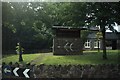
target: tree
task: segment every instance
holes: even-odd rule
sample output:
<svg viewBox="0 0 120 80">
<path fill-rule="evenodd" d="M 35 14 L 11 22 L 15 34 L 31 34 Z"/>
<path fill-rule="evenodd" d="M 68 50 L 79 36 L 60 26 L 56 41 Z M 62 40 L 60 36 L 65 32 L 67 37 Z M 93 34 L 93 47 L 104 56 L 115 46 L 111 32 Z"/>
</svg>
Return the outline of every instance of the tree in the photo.
<svg viewBox="0 0 120 80">
<path fill-rule="evenodd" d="M 63 25 L 69 25 L 75 27 L 79 27 L 88 26 L 86 27 L 95 26 L 100 26 L 100 32 L 102 32 L 102 36 L 103 36 L 102 40 L 103 46 L 103 59 L 107 59 L 106 48 L 105 37 L 105 33 L 106 29 L 105 26 L 107 26 L 111 29 L 109 30 L 112 30 L 114 33 L 115 31 L 112 25 L 110 24 L 114 24 L 114 22 L 120 23 L 119 22 L 120 20 L 119 11 L 120 13 L 119 9 L 120 5 L 119 7 L 120 4 L 118 3 L 110 3 L 106 2 L 108 3 L 104 2 L 98 3 L 92 2 L 94 3 L 67 3 L 69 4 L 65 3 L 65 5 L 64 3 L 60 5 L 63 6 L 64 4 L 65 7 L 60 10 L 63 10 L 59 12 L 62 16 L 66 16 L 61 18 L 61 19 L 66 22 L 62 22 Z"/>
<path fill-rule="evenodd" d="M 51 31 L 52 24 L 52 20 L 48 14 L 50 13 L 50 10 L 47 9 L 49 8 L 45 6 L 48 4 L 44 3 L 32 3 L 28 2 L 24 3 L 20 2 L 4 2 L 2 8 L 3 6 L 3 27 L 4 31 L 3 32 L 6 32 L 5 29 L 9 29 L 12 33 L 11 37 L 12 36 L 14 40 L 15 41 L 11 40 L 10 43 L 14 44 L 14 48 L 16 45 L 16 43 L 20 42 L 20 44 L 26 49 L 24 50 L 37 49 L 41 49 L 50 47 L 52 45 L 51 41 L 52 43 L 52 29 Z M 2 39 L 6 39 L 7 38 L 6 35 L 11 35 L 8 33 L 9 34 L 5 34 L 3 33 L 3 34 L 5 38 Z M 6 40 L 2 40 L 5 41 L 3 45 L 5 45 L 5 47 L 7 42 Z M 11 45 L 7 46 L 10 47 L 10 46 Z M 45 45 L 48 44 L 50 45 Z M 12 49 L 14 49 L 13 47 Z"/>
<path fill-rule="evenodd" d="M 10 6 L 10 4 L 3 2 L 2 9 L 2 36 L 3 34 L 2 39 L 2 43 L 3 41 L 2 46 L 3 53 L 8 53 L 5 51 L 9 51 L 9 53 L 11 53 L 10 50 L 13 49 L 16 44 L 13 42 L 15 42 L 14 37 L 15 37 L 14 32 L 14 28 L 12 24 L 11 25 L 11 20 L 13 16 L 13 11 Z"/>
<path fill-rule="evenodd" d="M 112 24 L 116 21 L 119 21 L 117 20 L 119 19 L 114 16 L 118 15 L 119 9 L 118 10 L 119 4 L 120 3 L 89 3 L 88 5 L 89 11 L 88 15 L 90 16 L 88 19 L 89 23 L 93 25 L 99 25 L 100 27 L 100 29 L 102 33 L 103 39 L 102 37 L 103 49 L 103 59 L 107 59 L 106 49 L 105 36 L 105 30 L 106 32 L 105 26 L 108 26 L 113 32 L 114 30 L 113 26 L 110 25 Z"/>
<path fill-rule="evenodd" d="M 109 26 L 110 29 L 114 31 L 112 26 L 110 25 L 114 22 L 115 22 L 119 23 L 120 19 L 118 14 L 119 12 L 119 4 L 117 3 L 71 3 L 73 2 L 65 3 L 38 3 L 28 2 L 24 3 L 20 2 L 14 3 L 10 2 L 8 3 L 3 3 L 3 8 L 5 9 L 2 9 L 4 14 L 3 15 L 3 23 L 4 27 L 8 28 L 15 36 L 12 38 L 16 41 L 12 42 L 15 44 L 18 42 L 20 42 L 23 47 L 27 49 L 24 50 L 34 49 L 40 49 L 47 48 L 51 46 L 52 46 L 52 29 L 51 29 L 53 25 L 60 25 L 65 26 L 80 27 L 87 26 L 87 27 L 99 25 L 103 36 L 103 45 L 104 43 L 103 50 L 103 58 L 106 59 L 107 59 L 105 44 L 105 26 Z M 46 44 L 50 44 L 46 46 L 45 46 Z M 86 33 L 85 35 L 87 35 Z"/>
</svg>

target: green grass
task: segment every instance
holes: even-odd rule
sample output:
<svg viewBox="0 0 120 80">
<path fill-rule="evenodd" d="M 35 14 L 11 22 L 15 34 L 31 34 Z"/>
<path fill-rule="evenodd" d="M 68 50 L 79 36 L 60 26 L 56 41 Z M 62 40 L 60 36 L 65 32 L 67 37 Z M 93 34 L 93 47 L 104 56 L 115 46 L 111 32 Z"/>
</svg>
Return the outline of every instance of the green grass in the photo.
<svg viewBox="0 0 120 80">
<path fill-rule="evenodd" d="M 19 61 L 19 55 L 15 54 L 17 55 L 13 55 L 7 56 L 3 58 L 2 57 L 2 62 L 9 63 L 9 62 L 13 62 L 14 63 Z M 24 54 L 22 55 L 24 62 L 25 63 L 26 63 L 30 62 L 39 56 L 41 55 L 39 54 Z"/>
<path fill-rule="evenodd" d="M 54 65 L 60 64 L 64 65 L 67 64 L 65 65 L 70 64 L 103 64 L 110 63 L 117 64 L 118 62 L 118 50 L 107 50 L 107 54 L 108 60 L 103 60 L 102 57 L 102 52 L 101 50 L 99 54 L 96 50 L 93 51 L 84 51 L 84 54 L 82 55 L 70 55 L 60 56 L 56 55 L 58 56 L 53 55 L 53 53 L 48 53 L 42 54 L 38 53 L 40 54 L 23 54 L 24 63 L 31 62 L 32 64 L 36 64 L 38 65 L 43 63 L 47 65 L 51 64 L 52 65 L 56 64 Z M 11 55 L 13 56 L 8 56 L 3 58 L 2 61 L 2 62 L 6 62 L 7 63 L 11 62 L 15 63 L 13 62 L 18 62 L 18 55 Z"/>
<path fill-rule="evenodd" d="M 45 58 L 40 62 L 39 62 L 35 64 L 40 64 L 41 62 L 45 64 L 63 64 L 61 65 L 68 64 L 94 64 L 92 65 L 97 64 L 104 64 L 108 63 L 117 64 L 118 62 L 118 57 L 117 53 L 113 52 L 115 53 L 111 52 L 113 53 L 108 53 L 107 56 L 108 56 L 108 60 L 103 60 L 102 57 L 102 53 L 98 53 L 100 54 L 96 53 L 95 54 L 89 53 L 85 53 L 82 55 L 75 55 L 69 56 L 71 55 L 67 56 L 69 55 L 65 56 L 45 56 Z"/>
</svg>

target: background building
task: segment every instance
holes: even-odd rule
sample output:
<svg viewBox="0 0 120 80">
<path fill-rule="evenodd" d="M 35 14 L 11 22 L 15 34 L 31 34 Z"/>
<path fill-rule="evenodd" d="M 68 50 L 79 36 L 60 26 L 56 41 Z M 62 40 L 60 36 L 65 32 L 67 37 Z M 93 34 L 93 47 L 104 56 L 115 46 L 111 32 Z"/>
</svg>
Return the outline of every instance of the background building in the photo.
<svg viewBox="0 0 120 80">
<path fill-rule="evenodd" d="M 113 49 L 113 50 L 117 49 L 117 45 L 119 44 L 117 44 L 120 39 L 120 25 L 115 24 L 113 27 L 114 27 L 114 29 L 118 32 L 115 33 L 108 29 L 106 29 L 106 37 L 105 35 L 106 39 L 106 49 Z M 85 43 L 84 44 L 84 48 L 85 50 L 90 49 L 91 50 L 98 49 L 98 46 L 101 50 L 102 48 L 102 39 L 99 40 L 99 44 L 98 41 L 97 36 L 96 35 L 99 30 L 98 28 L 92 27 L 89 29 L 93 32 L 91 33 L 87 36 L 87 39 Z"/>
</svg>

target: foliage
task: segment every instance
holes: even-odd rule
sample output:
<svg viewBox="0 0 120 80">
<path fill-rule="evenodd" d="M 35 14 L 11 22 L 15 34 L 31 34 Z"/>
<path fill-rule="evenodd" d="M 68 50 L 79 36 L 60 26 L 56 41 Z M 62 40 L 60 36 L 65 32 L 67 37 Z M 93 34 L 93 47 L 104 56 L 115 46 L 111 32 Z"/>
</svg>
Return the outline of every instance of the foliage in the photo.
<svg viewBox="0 0 120 80">
<path fill-rule="evenodd" d="M 112 25 L 110 24 L 113 24 L 115 22 L 119 23 L 119 21 L 116 21 L 119 19 L 115 16 L 118 15 L 119 10 L 118 9 L 119 5 L 118 7 L 119 3 L 108 3 L 110 2 L 106 3 L 102 2 L 103 3 L 90 3 L 87 5 L 89 9 L 88 13 L 88 17 L 87 21 L 90 27 L 90 25 L 96 26 L 94 25 L 100 26 L 100 30 L 102 33 L 103 39 L 102 37 L 103 49 L 103 59 L 107 59 L 106 48 L 105 37 L 105 33 L 106 29 L 105 26 L 109 26 L 107 27 L 114 32 L 115 32 L 115 31 Z"/>
<path fill-rule="evenodd" d="M 97 32 L 96 35 L 96 36 L 98 40 L 102 38 L 103 37 L 101 32 Z"/>
<path fill-rule="evenodd" d="M 103 2 L 101 3 L 90 3 L 87 5 L 89 8 L 88 16 L 89 14 L 87 21 L 90 25 L 96 25 L 100 26 L 101 32 L 105 26 L 108 26 L 112 31 L 113 27 L 113 26 L 110 25 L 113 24 L 115 23 L 113 22 L 117 22 L 118 25 L 119 23 L 119 21 L 117 21 L 119 16 L 117 18 L 116 15 L 120 14 L 118 13 L 119 11 L 118 7 L 119 9 L 119 3 L 112 3 L 106 2 L 108 3 Z"/>
<path fill-rule="evenodd" d="M 21 44 L 25 49 L 26 51 L 31 49 L 37 49 L 50 48 L 52 45 L 52 43 L 50 43 L 52 40 L 52 32 L 50 26 L 51 28 L 51 21 L 49 17 L 46 12 L 47 8 L 45 9 L 43 9 L 43 5 L 44 6 L 47 4 L 37 3 L 31 3 L 13 2 L 15 3 L 9 2 L 10 3 L 4 2 L 2 8 L 3 6 L 3 35 L 4 35 L 3 39 L 4 43 L 3 41 L 4 48 L 3 46 L 3 52 L 8 50 L 10 49 L 15 50 L 15 47 L 17 42 L 21 42 Z M 10 44 L 12 42 L 13 47 L 11 49 L 10 46 L 12 45 L 8 45 L 6 40 L 10 40 Z M 9 33 L 7 30 L 7 29 L 11 31 Z M 8 35 L 9 37 L 5 36 Z M 48 44 L 50 45 L 45 45 Z"/>
<path fill-rule="evenodd" d="M 46 49 L 50 49 L 52 46 L 52 39 L 53 35 L 52 30 L 52 26 L 54 25 L 78 27 L 88 26 L 87 27 L 99 25 L 103 35 L 104 35 L 103 38 L 105 40 L 104 34 L 106 25 L 109 26 L 110 29 L 114 31 L 111 25 L 111 24 L 115 22 L 119 24 L 120 19 L 118 14 L 120 13 L 119 8 L 119 3 L 94 3 L 96 2 L 91 3 L 87 3 L 83 2 L 84 3 L 67 2 L 61 3 L 62 2 L 54 3 L 48 3 L 28 2 L 22 3 L 24 2 L 3 2 L 2 7 L 2 13 L 3 38 L 3 53 L 5 53 L 5 51 L 11 50 L 15 50 L 16 43 L 20 42 L 23 47 L 25 50 L 25 52 L 31 50 L 38 49 L 36 50 Z M 84 40 L 85 38 L 88 33 L 84 32 L 82 34 L 87 33 L 83 36 Z"/>
</svg>

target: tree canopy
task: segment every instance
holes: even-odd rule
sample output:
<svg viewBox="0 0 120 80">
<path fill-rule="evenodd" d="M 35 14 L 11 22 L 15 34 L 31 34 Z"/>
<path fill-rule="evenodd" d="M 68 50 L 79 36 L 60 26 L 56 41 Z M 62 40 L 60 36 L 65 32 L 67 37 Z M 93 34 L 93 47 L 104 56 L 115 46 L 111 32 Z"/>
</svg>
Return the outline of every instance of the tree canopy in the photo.
<svg viewBox="0 0 120 80">
<path fill-rule="evenodd" d="M 103 34 L 103 36 L 105 36 L 104 31 L 105 33 L 105 26 L 109 26 L 110 29 L 114 31 L 113 27 L 110 25 L 113 24 L 115 22 L 118 24 L 120 24 L 120 18 L 119 14 L 120 12 L 119 7 L 120 9 L 120 4 L 118 3 L 110 3 L 106 2 L 96 3 L 97 2 L 92 3 L 78 2 L 79 3 L 73 2 L 67 2 L 61 3 L 63 2 L 51 3 L 47 2 L 49 3 L 27 2 L 3 2 L 2 7 L 3 8 L 2 11 L 3 32 L 3 51 L 10 50 L 15 50 L 16 43 L 21 42 L 21 44 L 26 51 L 29 50 L 40 49 L 38 50 L 45 49 L 50 49 L 52 46 L 52 35 L 53 37 L 52 29 L 51 29 L 53 25 L 59 25 L 66 26 L 79 27 L 88 26 L 88 27 L 92 26 L 96 26 L 96 25 L 100 26 L 100 28 Z M 105 42 L 105 37 L 103 37 L 104 39 Z"/>
</svg>

